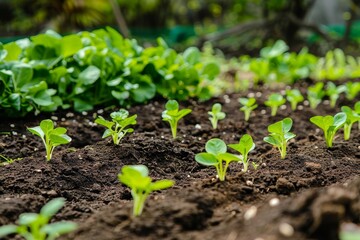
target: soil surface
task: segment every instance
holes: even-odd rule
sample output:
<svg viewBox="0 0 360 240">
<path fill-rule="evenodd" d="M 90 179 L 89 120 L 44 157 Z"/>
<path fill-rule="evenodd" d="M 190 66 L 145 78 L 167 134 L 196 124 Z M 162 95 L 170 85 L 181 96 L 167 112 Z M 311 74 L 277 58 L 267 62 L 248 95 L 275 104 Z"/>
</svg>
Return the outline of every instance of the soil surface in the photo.
<svg viewBox="0 0 360 240">
<path fill-rule="evenodd" d="M 211 239 L 232 240 L 319 239 L 334 240 L 339 239 L 339 229 L 347 223 L 360 223 L 360 131 L 355 123 L 350 141 L 344 141 L 342 130 L 337 133 L 332 150 L 326 148 L 322 132 L 308 120 L 315 115 L 333 115 L 340 111 L 340 106 L 347 105 L 353 107 L 354 102 L 349 102 L 341 97 L 336 108 L 331 108 L 326 100 L 315 110 L 309 108 L 307 103 L 300 104 L 297 111 L 291 111 L 289 104 L 278 110 L 277 116 L 271 117 L 269 108 L 262 104 L 270 93 L 285 90 L 260 88 L 244 93 L 225 95 L 205 102 L 189 101 L 180 103 L 181 108 L 190 108 L 194 111 L 179 122 L 178 138 L 173 141 L 168 124 L 160 119 L 166 100 L 156 99 L 145 105 L 129 108 L 130 114 L 138 114 L 138 122 L 133 133 L 126 136 L 118 147 L 109 140 L 101 138 L 104 128 L 93 123 L 98 114 L 109 120 L 109 114 L 118 108 L 99 109 L 85 113 L 60 112 L 18 119 L 8 119 L 2 115 L 0 122 L 0 154 L 18 161 L 0 167 L 0 225 L 14 223 L 22 212 L 38 212 L 45 203 L 56 197 L 66 197 L 66 204 L 53 220 L 70 220 L 79 223 L 78 230 L 59 239 L 97 240 L 130 239 L 185 239 L 204 240 Z M 206 141 L 215 137 L 223 139 L 227 144 L 238 142 L 241 136 L 246 133 L 251 134 L 257 146 L 249 155 L 250 160 L 260 166 L 256 170 L 250 165 L 249 172 L 243 173 L 241 163 L 231 163 L 225 182 L 220 182 L 216 177 L 216 168 L 201 166 L 194 159 L 195 154 L 203 152 Z M 143 214 L 138 218 L 131 217 L 132 201 L 130 190 L 119 182 L 117 177 L 123 165 L 142 164 L 147 166 L 153 179 L 171 179 L 176 181 L 175 187 L 153 193 L 148 198 Z M 25 128 L 36 126 L 44 118 L 52 118 L 60 126 L 66 127 L 73 140 L 70 144 L 56 147 L 52 161 L 46 162 L 44 147 L 40 139 L 30 134 Z M 298 136 L 289 142 L 286 160 L 281 160 L 279 151 L 262 140 L 268 133 L 267 126 L 286 117 L 291 117 L 294 121 L 292 132 Z M 256 96 L 259 106 L 252 114 L 249 122 L 245 122 L 237 98 L 247 96 Z M 221 103 L 227 119 L 220 121 L 218 129 L 212 130 L 207 113 L 215 102 Z M 303 84 L 298 86 L 303 93 L 307 87 Z M 22 239 L 12 235 L 9 239 Z"/>
</svg>

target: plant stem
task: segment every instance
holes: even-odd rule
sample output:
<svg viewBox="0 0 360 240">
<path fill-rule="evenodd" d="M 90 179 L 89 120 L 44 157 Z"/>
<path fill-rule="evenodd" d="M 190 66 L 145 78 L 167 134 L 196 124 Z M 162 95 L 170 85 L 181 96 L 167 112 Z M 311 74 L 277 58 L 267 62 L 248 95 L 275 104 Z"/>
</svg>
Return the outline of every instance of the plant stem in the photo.
<svg viewBox="0 0 360 240">
<path fill-rule="evenodd" d="M 133 201 L 134 199 L 133 214 L 134 216 L 138 216 L 142 213 L 145 203 L 148 194 L 146 193 L 138 193 L 134 191 L 132 191 Z"/>
<path fill-rule="evenodd" d="M 284 139 L 281 148 L 280 146 L 281 159 L 285 159 L 286 155 L 286 152 L 287 144 L 285 140 Z"/>
<path fill-rule="evenodd" d="M 345 122 L 344 127 L 344 140 L 349 140 L 350 138 L 351 131 L 352 125 L 353 124 L 346 124 Z"/>
<path fill-rule="evenodd" d="M 244 110 L 246 111 L 244 111 L 245 117 L 245 121 L 248 121 L 249 120 L 251 111 Z"/>
<path fill-rule="evenodd" d="M 277 111 L 278 107 L 279 106 L 274 106 L 272 107 L 271 108 L 271 116 L 276 116 Z"/>
<path fill-rule="evenodd" d="M 296 101 L 292 101 L 291 103 L 291 107 L 292 111 L 295 111 L 297 106 L 297 102 Z"/>
<path fill-rule="evenodd" d="M 211 118 L 211 121 L 213 129 L 217 129 L 217 119 L 215 118 Z"/>
<path fill-rule="evenodd" d="M 177 133 L 177 122 L 175 121 L 171 122 L 170 121 L 170 125 L 173 139 L 176 139 Z"/>
</svg>

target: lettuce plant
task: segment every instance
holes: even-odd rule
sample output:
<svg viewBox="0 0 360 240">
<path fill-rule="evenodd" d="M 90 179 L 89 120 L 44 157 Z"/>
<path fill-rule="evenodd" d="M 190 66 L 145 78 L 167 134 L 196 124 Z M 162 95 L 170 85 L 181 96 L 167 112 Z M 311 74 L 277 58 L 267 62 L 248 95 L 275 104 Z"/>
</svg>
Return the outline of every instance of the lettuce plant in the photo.
<svg viewBox="0 0 360 240">
<path fill-rule="evenodd" d="M 296 110 L 298 103 L 302 102 L 304 99 L 303 95 L 301 93 L 298 89 L 291 89 L 286 90 L 286 97 L 289 102 L 290 102 L 291 108 L 294 112 Z"/>
<path fill-rule="evenodd" d="M 219 120 L 223 120 L 226 116 L 226 114 L 220 110 L 222 110 L 222 107 L 220 103 L 216 103 L 212 106 L 212 110 L 207 113 L 210 115 L 209 119 L 212 125 L 213 129 L 216 129 Z"/>
<path fill-rule="evenodd" d="M 165 121 L 169 122 L 173 138 L 174 139 L 175 139 L 177 135 L 177 131 L 178 121 L 190 113 L 191 113 L 192 110 L 190 109 L 185 109 L 179 110 L 179 105 L 177 101 L 175 100 L 170 100 L 166 103 L 165 107 L 166 111 L 165 109 L 162 113 L 162 120 Z"/>
<path fill-rule="evenodd" d="M 244 166 L 243 171 L 246 172 L 247 172 L 249 163 L 248 156 L 249 152 L 253 150 L 255 147 L 255 142 L 254 144 L 252 137 L 248 134 L 246 134 L 242 136 L 238 144 L 229 144 L 228 146 L 233 149 L 237 151 L 241 154 L 242 158 L 243 166 Z"/>
<path fill-rule="evenodd" d="M 326 86 L 326 95 L 329 97 L 330 101 L 330 106 L 334 108 L 338 99 L 339 98 L 341 93 L 345 92 L 347 89 L 345 85 L 341 85 L 337 86 L 332 82 L 328 82 Z"/>
<path fill-rule="evenodd" d="M 321 129 L 323 130 L 324 134 L 325 141 L 328 148 L 331 148 L 333 144 L 333 140 L 336 133 L 345 123 L 347 118 L 346 114 L 342 112 L 338 113 L 334 116 L 335 117 L 329 115 L 325 116 L 315 116 L 311 118 L 310 117 L 310 121 Z"/>
<path fill-rule="evenodd" d="M 195 160 L 199 163 L 206 166 L 213 166 L 216 168 L 218 176 L 220 180 L 220 181 L 224 181 L 227 169 L 231 161 L 232 162 L 237 162 L 241 160 L 239 157 L 233 154 L 227 152 L 227 147 L 224 141 L 220 139 L 216 138 L 215 138 L 208 140 L 205 146 L 205 148 L 206 152 L 199 153 L 195 155 Z"/>
<path fill-rule="evenodd" d="M 270 135 L 264 138 L 264 141 L 273 145 L 273 146 L 277 147 L 280 152 L 281 156 L 281 159 L 284 159 L 286 156 L 287 142 L 291 139 L 295 137 L 296 135 L 291 132 L 290 132 L 293 122 L 291 118 L 286 118 L 282 120 L 268 126 L 268 130 L 270 134 Z"/>
<path fill-rule="evenodd" d="M 276 116 L 278 108 L 286 102 L 286 101 L 282 95 L 277 93 L 274 93 L 269 96 L 267 101 L 265 101 L 265 105 L 270 107 L 271 109 L 271 116 Z"/>
<path fill-rule="evenodd" d="M 114 144 L 118 145 L 123 137 L 128 133 L 130 133 L 134 131 L 134 129 L 129 127 L 130 125 L 134 125 L 138 122 L 136 120 L 137 116 L 136 114 L 129 117 L 129 113 L 128 111 L 124 109 L 120 109 L 119 111 L 113 112 L 110 115 L 112 121 L 108 121 L 103 118 L 104 117 L 99 116 L 95 121 L 95 123 L 99 124 L 107 128 L 103 134 L 102 138 L 106 138 L 111 136 Z"/>
<path fill-rule="evenodd" d="M 71 140 L 71 139 L 67 134 L 66 136 L 67 129 L 60 127 L 54 128 L 54 124 L 52 120 L 48 119 L 46 119 L 41 121 L 39 126 L 34 127 L 30 128 L 26 128 L 33 134 L 39 136 L 42 140 L 45 146 L 46 152 L 46 158 L 49 162 L 51 160 L 53 151 L 55 147 L 64 144 L 68 144 Z"/>
<path fill-rule="evenodd" d="M 248 121 L 250 117 L 251 112 L 259 106 L 256 103 L 256 99 L 254 98 L 239 98 L 238 101 L 239 101 L 241 105 L 244 105 L 239 109 L 244 112 L 245 116 L 245 121 Z"/>
<path fill-rule="evenodd" d="M 352 125 L 356 122 L 360 121 L 360 114 L 356 113 L 357 112 L 351 109 L 351 108 L 347 106 L 343 106 L 342 108 L 341 106 L 342 113 L 343 111 L 346 115 L 346 121 L 344 124 L 344 140 L 349 140 L 350 138 Z"/>
<path fill-rule="evenodd" d="M 0 227 L 0 237 L 4 237 L 11 234 L 17 234 L 21 236 L 27 240 L 53 240 L 63 234 L 71 232 L 77 228 L 77 224 L 69 221 L 62 221 L 53 223 L 49 223 L 52 217 L 62 208 L 65 203 L 65 198 L 55 198 L 50 201 L 45 205 L 41 208 L 40 213 L 23 213 L 19 216 L 18 225 L 5 225 Z"/>
<path fill-rule="evenodd" d="M 151 192 L 165 189 L 173 186 L 175 182 L 171 180 L 160 180 L 152 183 L 152 179 L 148 176 L 149 172 L 148 168 L 144 165 L 128 165 L 121 168 L 121 172 L 118 176 L 119 181 L 125 185 L 131 188 L 131 193 L 134 201 L 133 210 L 133 215 L 138 217 L 142 213 L 146 199 Z"/>
<path fill-rule="evenodd" d="M 309 86 L 307 92 L 307 96 L 310 106 L 310 108 L 315 109 L 316 109 L 319 104 L 320 104 L 322 100 L 325 95 L 325 90 L 323 89 L 324 85 L 324 83 L 322 82 L 318 82 L 318 83 L 312 86 Z"/>
<path fill-rule="evenodd" d="M 352 100 L 354 100 L 360 93 L 360 82 L 347 82 L 345 86 L 346 86 L 346 98 L 351 101 Z"/>
</svg>

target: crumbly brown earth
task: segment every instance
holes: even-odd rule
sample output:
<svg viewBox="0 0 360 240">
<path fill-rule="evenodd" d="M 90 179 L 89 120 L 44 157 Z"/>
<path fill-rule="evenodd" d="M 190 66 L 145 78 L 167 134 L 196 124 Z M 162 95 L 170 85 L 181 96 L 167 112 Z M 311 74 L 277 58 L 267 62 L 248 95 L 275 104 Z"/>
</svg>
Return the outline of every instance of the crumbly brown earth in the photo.
<svg viewBox="0 0 360 240">
<path fill-rule="evenodd" d="M 332 240 L 338 239 L 340 224 L 347 222 L 360 223 L 360 216 L 360 154 L 360 132 L 355 124 L 350 141 L 343 141 L 341 130 L 337 135 L 332 149 L 326 149 L 322 132 L 308 121 L 311 116 L 338 113 L 341 105 L 354 105 L 341 97 L 336 108 L 332 109 L 324 101 L 315 111 L 302 104 L 299 110 L 291 111 L 289 105 L 284 109 L 279 109 L 276 117 L 270 117 L 270 110 L 262 104 L 272 91 L 264 88 L 248 92 L 257 96 L 259 107 L 253 113 L 249 122 L 245 122 L 237 98 L 248 95 L 244 93 L 227 95 L 204 102 L 190 101 L 181 103 L 181 107 L 189 107 L 194 111 L 179 122 L 178 139 L 172 140 L 168 124 L 160 120 L 165 101 L 159 99 L 142 106 L 135 106 L 129 110 L 131 114 L 138 114 L 138 123 L 133 134 L 126 136 L 118 147 L 114 145 L 107 139 L 101 139 L 104 128 L 94 125 L 94 116 L 101 115 L 107 118 L 113 109 L 99 110 L 85 114 L 61 112 L 22 119 L 8 119 L 2 115 L 0 122 L 0 132 L 9 134 L 0 134 L 0 154 L 12 158 L 23 158 L 13 163 L 0 167 L 0 225 L 14 223 L 22 212 L 36 212 L 49 200 L 56 197 L 66 197 L 66 204 L 53 220 L 72 220 L 79 224 L 78 230 L 60 239 L 100 239 L 104 240 L 121 239 L 219 239 L 224 240 L 321 239 Z M 215 137 L 221 138 L 228 144 L 237 142 L 244 133 L 252 135 L 256 143 L 256 149 L 249 154 L 250 159 L 260 165 L 256 171 L 252 166 L 246 174 L 241 171 L 242 166 L 238 163 L 231 164 L 225 182 L 217 181 L 215 168 L 200 166 L 194 159 L 195 154 L 203 151 L 206 141 Z M 142 216 L 134 219 L 131 215 L 132 201 L 129 189 L 118 182 L 117 176 L 122 166 L 129 164 L 143 164 L 149 167 L 151 177 L 155 179 L 172 179 L 177 182 L 173 188 L 153 193 L 148 199 Z M 35 126 L 43 119 L 52 117 L 59 125 L 66 127 L 73 140 L 69 145 L 56 147 L 51 162 L 46 162 L 44 148 L 40 140 L 26 131 L 26 127 Z M 267 134 L 267 126 L 286 117 L 291 117 L 294 122 L 292 131 L 298 136 L 289 143 L 287 158 L 281 161 L 278 151 L 262 140 Z M 212 130 L 207 113 L 214 102 L 220 102 L 227 115 L 226 119 L 219 122 L 219 129 Z"/>
</svg>

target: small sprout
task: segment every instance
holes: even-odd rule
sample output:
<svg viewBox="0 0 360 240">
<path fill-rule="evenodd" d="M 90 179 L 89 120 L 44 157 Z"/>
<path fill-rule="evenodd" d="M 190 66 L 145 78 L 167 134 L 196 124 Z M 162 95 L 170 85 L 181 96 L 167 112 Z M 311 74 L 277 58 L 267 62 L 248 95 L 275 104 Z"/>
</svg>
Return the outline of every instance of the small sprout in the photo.
<svg viewBox="0 0 360 240">
<path fill-rule="evenodd" d="M 218 176 L 220 180 L 220 181 L 224 181 L 225 179 L 226 172 L 230 162 L 234 161 L 237 162 L 241 160 L 239 157 L 233 154 L 227 152 L 227 147 L 225 143 L 225 142 L 220 139 L 216 138 L 213 138 L 206 142 L 205 148 L 206 152 L 199 153 L 195 155 L 195 160 L 199 163 L 206 166 L 213 166 L 216 168 Z M 225 162 L 225 167 L 223 162 L 223 161 Z"/>
<path fill-rule="evenodd" d="M 304 99 L 303 95 L 301 93 L 298 89 L 289 89 L 287 90 L 286 91 L 286 97 L 288 101 L 289 101 L 291 105 L 291 109 L 294 111 L 296 110 L 298 103 L 302 102 Z"/>
<path fill-rule="evenodd" d="M 209 119 L 211 122 L 213 129 L 215 129 L 217 128 L 218 120 L 223 120 L 226 116 L 227 115 L 223 112 L 221 112 L 222 108 L 221 104 L 217 103 L 215 103 L 212 107 L 212 111 L 207 113 L 210 115 Z"/>
<path fill-rule="evenodd" d="M 0 155 L 0 159 L 1 161 L 1 159 L 5 161 L 3 162 L 0 161 L 0 167 L 1 165 L 5 165 L 10 164 L 18 160 L 22 160 L 22 158 L 18 158 L 12 159 L 14 158 L 7 157 L 1 154 Z"/>
<path fill-rule="evenodd" d="M 240 104 L 244 105 L 239 109 L 244 112 L 245 116 L 245 121 L 248 121 L 250 117 L 251 112 L 259 106 L 256 103 L 256 99 L 254 98 L 240 98 L 238 99 L 240 103 Z"/>
<path fill-rule="evenodd" d="M 42 140 L 45 146 L 46 152 L 46 158 L 49 162 L 51 160 L 53 151 L 55 147 L 64 144 L 68 144 L 71 140 L 71 139 L 67 134 L 66 136 L 67 129 L 60 127 L 54 128 L 54 124 L 52 120 L 48 119 L 47 119 L 40 121 L 40 126 L 33 127 L 31 128 L 26 128 L 33 134 L 39 136 Z"/>
<path fill-rule="evenodd" d="M 326 88 L 326 95 L 329 97 L 330 101 L 330 106 L 334 108 L 338 99 L 339 98 L 341 93 L 345 92 L 347 89 L 345 85 L 341 85 L 337 86 L 332 82 L 328 82 Z"/>
<path fill-rule="evenodd" d="M 276 147 L 277 147 L 280 152 L 281 156 L 281 159 L 285 159 L 286 154 L 287 142 L 291 139 L 295 137 L 296 135 L 290 132 L 293 122 L 291 118 L 286 118 L 282 120 L 268 126 L 268 130 L 270 134 L 270 135 L 264 138 L 264 141 L 271 144 Z"/>
<path fill-rule="evenodd" d="M 128 133 L 134 132 L 134 128 L 129 128 L 130 125 L 134 125 L 138 122 L 136 120 L 137 116 L 136 114 L 129 117 L 129 113 L 128 111 L 124 109 L 120 109 L 119 111 L 110 113 L 110 117 L 112 118 L 112 121 L 108 121 L 103 118 L 104 117 L 99 116 L 95 121 L 95 123 L 99 124 L 107 128 L 103 134 L 102 138 L 106 138 L 111 136 L 114 144 L 119 145 L 120 142 L 123 137 Z"/>
<path fill-rule="evenodd" d="M 360 93 L 360 82 L 347 82 L 346 85 L 346 98 L 351 101 L 355 99 Z"/>
<path fill-rule="evenodd" d="M 358 114 L 360 115 L 360 101 L 359 101 L 355 103 L 354 107 L 354 111 Z M 360 131 L 360 119 L 358 122 L 358 128 Z"/>
<path fill-rule="evenodd" d="M 344 140 L 349 140 L 350 138 L 352 125 L 356 122 L 360 121 L 360 115 L 356 113 L 357 112 L 351 109 L 351 108 L 347 106 L 343 106 L 342 108 L 341 106 L 342 113 L 343 111 L 346 115 L 346 121 L 344 125 Z"/>
<path fill-rule="evenodd" d="M 50 201 L 45 205 L 41 208 L 40 213 L 22 213 L 19 217 L 18 221 L 19 225 L 5 225 L 0 227 L 0 238 L 12 234 L 17 234 L 29 240 L 52 240 L 66 233 L 72 232 L 77 228 L 77 224 L 69 221 L 62 221 L 53 223 L 49 223 L 52 217 L 62 208 L 65 203 L 65 198 L 55 198 Z"/>
<path fill-rule="evenodd" d="M 246 134 L 242 136 L 238 144 L 229 144 L 228 146 L 233 149 L 239 152 L 242 156 L 242 160 L 244 167 L 243 171 L 246 172 L 247 172 L 249 163 L 248 157 L 248 153 L 254 149 L 255 147 L 255 142 L 254 144 L 252 137 L 248 134 Z"/>
<path fill-rule="evenodd" d="M 173 139 L 175 139 L 177 135 L 177 131 L 178 121 L 188 114 L 193 110 L 189 109 L 183 109 L 179 111 L 179 105 L 177 101 L 175 100 L 170 100 L 166 103 L 165 107 L 166 111 L 165 109 L 162 113 L 162 120 L 165 121 L 169 122 L 172 133 Z"/>
<path fill-rule="evenodd" d="M 161 190 L 168 188 L 173 186 L 175 182 L 171 180 L 160 180 L 152 183 L 152 179 L 148 176 L 149 172 L 148 168 L 144 165 L 128 165 L 121 168 L 121 172 L 118 176 L 119 181 L 125 185 L 131 188 L 131 193 L 134 201 L 133 210 L 133 216 L 140 216 L 142 212 L 147 198 L 150 193 L 154 191 Z"/>
<path fill-rule="evenodd" d="M 307 97 L 310 104 L 310 108 L 315 109 L 316 109 L 319 104 L 320 104 L 322 100 L 325 95 L 325 91 L 323 90 L 324 84 L 323 82 L 318 82 L 318 83 L 312 86 L 308 87 L 307 93 Z"/>
<path fill-rule="evenodd" d="M 257 170 L 260 165 L 260 164 L 257 163 L 253 161 L 252 164 L 253 167 L 256 172 Z"/>
<path fill-rule="evenodd" d="M 315 116 L 311 118 L 310 117 L 310 121 L 321 129 L 323 130 L 324 134 L 325 141 L 328 148 L 331 148 L 333 144 L 333 140 L 336 133 L 345 123 L 347 118 L 345 113 L 341 112 L 337 113 L 334 117 L 329 115 L 325 116 Z"/>
<path fill-rule="evenodd" d="M 277 93 L 274 93 L 270 95 L 267 101 L 265 101 L 265 105 L 271 107 L 271 116 L 276 116 L 278 108 L 286 102 L 286 101 L 282 95 Z"/>
</svg>

